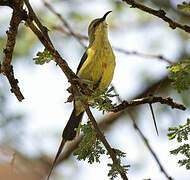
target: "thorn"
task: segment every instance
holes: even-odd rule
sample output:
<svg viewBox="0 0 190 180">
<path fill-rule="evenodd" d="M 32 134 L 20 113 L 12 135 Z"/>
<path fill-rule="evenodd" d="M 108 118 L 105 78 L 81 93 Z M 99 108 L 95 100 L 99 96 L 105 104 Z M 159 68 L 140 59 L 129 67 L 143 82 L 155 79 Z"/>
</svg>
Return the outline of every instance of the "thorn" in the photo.
<svg viewBox="0 0 190 180">
<path fill-rule="evenodd" d="M 153 120 L 156 131 L 157 135 L 159 136 L 159 135 L 156 122 L 153 110 L 152 105 L 153 104 L 149 103 L 150 108 Z"/>
</svg>

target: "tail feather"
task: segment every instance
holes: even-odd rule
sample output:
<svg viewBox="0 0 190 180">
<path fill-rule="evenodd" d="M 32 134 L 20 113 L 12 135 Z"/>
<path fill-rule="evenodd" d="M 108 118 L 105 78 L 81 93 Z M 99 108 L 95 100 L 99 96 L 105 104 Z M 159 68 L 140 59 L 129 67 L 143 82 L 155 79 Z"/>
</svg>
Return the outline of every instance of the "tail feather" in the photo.
<svg viewBox="0 0 190 180">
<path fill-rule="evenodd" d="M 84 112 L 82 112 L 78 115 L 76 115 L 76 111 L 75 108 L 74 108 L 68 122 L 67 123 L 65 128 L 64 129 L 62 136 L 65 141 L 69 140 L 73 140 L 76 136 L 77 133 L 76 128 L 78 128 L 79 125 L 82 119 Z"/>
<path fill-rule="evenodd" d="M 73 140 L 76 136 L 77 133 L 76 128 L 78 128 L 79 125 L 82 119 L 82 117 L 84 113 L 85 112 L 82 112 L 78 115 L 76 115 L 76 111 L 75 108 L 74 108 L 68 122 L 67 123 L 67 124 L 63 131 L 62 137 L 62 141 L 60 145 L 57 153 L 50 170 L 49 175 L 48 174 L 47 180 L 49 180 L 50 177 L 53 169 L 54 167 L 55 166 L 60 154 L 61 154 L 63 148 L 66 142 L 66 141 L 71 140 Z"/>
</svg>

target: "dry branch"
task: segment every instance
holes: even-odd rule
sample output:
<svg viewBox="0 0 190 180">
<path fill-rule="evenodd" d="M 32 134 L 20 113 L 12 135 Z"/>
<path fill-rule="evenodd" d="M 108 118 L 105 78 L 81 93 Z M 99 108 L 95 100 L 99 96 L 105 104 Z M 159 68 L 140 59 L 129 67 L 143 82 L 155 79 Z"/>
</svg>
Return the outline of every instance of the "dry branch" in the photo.
<svg viewBox="0 0 190 180">
<path fill-rule="evenodd" d="M 9 30 L 5 33 L 7 33 L 7 40 L 6 47 L 4 50 L 5 57 L 4 58 L 1 67 L 1 73 L 3 73 L 7 78 L 10 84 L 11 88 L 11 92 L 14 93 L 18 100 L 21 101 L 25 98 L 24 97 L 22 94 L 18 85 L 18 81 L 14 76 L 13 66 L 11 64 L 13 53 L 16 41 L 17 31 L 18 33 L 18 27 L 23 17 L 23 15 L 16 9 L 22 8 L 22 3 L 21 1 L 17 3 L 15 2 L 11 19 L 10 24 Z M 13 4 L 9 5 L 12 6 L 13 6 Z M 6 2 L 7 4 L 7 1 Z"/>
<path fill-rule="evenodd" d="M 137 99 L 129 101 L 122 101 L 122 103 L 115 107 L 114 108 L 112 111 L 113 112 L 117 112 L 123 110 L 124 110 L 129 107 L 134 106 L 135 106 L 148 103 L 149 104 L 158 103 L 158 102 L 162 104 L 165 104 L 171 107 L 172 108 L 178 109 L 181 110 L 186 110 L 186 107 L 183 105 L 173 101 L 174 100 L 170 97 L 164 98 L 160 97 L 148 96 L 149 97 L 140 98 L 142 99 Z"/>
<path fill-rule="evenodd" d="M 139 3 L 134 0 L 121 0 L 123 1 L 132 6 L 130 7 L 133 8 L 137 8 L 143 11 L 158 17 L 162 19 L 163 20 L 168 23 L 170 28 L 174 29 L 178 28 L 186 32 L 190 33 L 190 26 L 186 25 L 182 25 L 182 24 L 176 22 L 170 18 L 166 16 L 166 12 L 164 10 L 160 9 L 161 10 L 156 10 L 146 6 Z"/>
</svg>

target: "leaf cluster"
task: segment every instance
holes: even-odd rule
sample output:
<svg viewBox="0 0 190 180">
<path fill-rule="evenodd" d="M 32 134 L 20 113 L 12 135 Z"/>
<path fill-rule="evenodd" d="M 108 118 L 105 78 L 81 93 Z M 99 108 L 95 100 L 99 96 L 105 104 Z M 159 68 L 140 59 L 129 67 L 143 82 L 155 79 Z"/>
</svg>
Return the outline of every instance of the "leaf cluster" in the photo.
<svg viewBox="0 0 190 180">
<path fill-rule="evenodd" d="M 102 146 L 100 141 L 97 139 L 97 135 L 95 130 L 93 127 L 91 122 L 89 121 L 86 123 L 88 124 L 80 125 L 79 129 L 84 133 L 84 136 L 77 149 L 74 153 L 74 156 L 77 156 L 77 159 L 80 160 L 84 160 L 88 159 L 88 162 L 91 164 L 95 162 L 99 162 L 100 164 L 100 160 L 99 159 L 101 154 L 105 154 L 105 151 Z"/>
<path fill-rule="evenodd" d="M 177 127 L 170 127 L 169 130 L 168 137 L 169 135 L 169 140 L 171 140 L 177 137 L 177 140 L 180 144 L 183 140 L 186 141 L 188 140 L 188 135 L 190 132 L 190 119 L 187 119 L 187 123 L 186 124 L 182 126 L 180 125 Z M 176 155 L 180 153 L 181 154 L 182 154 L 187 158 L 178 161 L 178 163 L 180 166 L 184 166 L 185 164 L 186 168 L 186 169 L 190 169 L 190 144 L 184 144 L 175 149 L 169 152 L 172 153 L 170 154 Z"/>
<path fill-rule="evenodd" d="M 176 90 L 180 93 L 180 92 L 188 89 L 190 85 L 190 59 L 185 59 L 187 60 L 184 60 L 179 63 L 178 64 L 169 66 L 168 69 L 171 73 L 172 72 L 169 76 L 170 79 L 173 80 L 172 85 Z"/>
<path fill-rule="evenodd" d="M 35 64 L 43 65 L 44 64 L 50 62 L 50 61 L 55 59 L 50 53 L 47 49 L 43 49 L 45 50 L 43 52 L 39 52 L 37 53 L 37 57 L 33 58 L 33 59 L 35 62 Z"/>
<path fill-rule="evenodd" d="M 190 144 L 184 144 L 178 147 L 178 148 L 171 151 L 170 152 L 171 154 L 176 155 L 180 153 L 184 155 L 186 158 L 186 159 L 179 160 L 178 163 L 180 166 L 184 166 L 185 164 L 186 168 L 186 169 L 190 169 Z"/>
<path fill-rule="evenodd" d="M 180 10 L 190 13 L 190 2 L 185 2 L 185 0 L 182 4 L 178 4 L 177 6 L 178 10 Z"/>
<path fill-rule="evenodd" d="M 90 121 L 88 121 L 87 124 L 82 125 L 81 124 L 77 130 L 81 130 L 84 134 L 84 136 L 77 149 L 74 153 L 73 153 L 75 157 L 76 155 L 78 160 L 88 160 L 88 163 L 92 164 L 92 163 L 96 162 L 100 163 L 100 161 L 99 159 L 102 154 L 105 154 L 105 149 L 103 147 L 101 141 L 97 138 L 97 134 Z M 107 164 L 107 165 L 112 168 L 109 171 L 108 175 L 110 178 L 112 180 L 118 176 L 119 174 L 119 172 L 126 173 L 129 167 L 129 165 L 127 165 L 121 166 L 121 158 L 124 157 L 125 157 L 125 153 L 117 149 L 113 149 L 117 159 L 117 162 L 115 162 L 111 164 Z M 106 154 L 109 155 L 107 152 Z"/>
<path fill-rule="evenodd" d="M 111 89 L 105 90 L 96 89 L 91 96 L 91 97 L 93 100 L 93 102 L 89 104 L 94 108 L 96 108 L 100 111 L 103 111 L 103 115 L 104 113 L 105 112 L 109 112 L 113 109 L 116 104 L 112 104 L 112 101 L 109 99 L 117 96 L 118 96 L 117 94 L 113 94 L 111 93 L 114 89 L 113 87 L 109 88 Z"/>
<path fill-rule="evenodd" d="M 113 149 L 116 155 L 117 161 L 117 162 L 106 164 L 111 168 L 108 173 L 108 177 L 110 177 L 110 180 L 112 180 L 118 176 L 119 174 L 119 172 L 126 173 L 127 173 L 128 169 L 131 166 L 129 165 L 125 165 L 121 166 L 121 158 L 126 157 L 126 153 L 123 152 L 118 149 Z"/>
<path fill-rule="evenodd" d="M 177 135 L 177 140 L 178 142 L 182 142 L 182 140 L 188 140 L 188 134 L 190 131 L 190 119 L 187 119 L 187 123 L 184 125 L 180 125 L 177 127 L 171 127 L 167 130 L 170 132 L 168 133 L 169 139 L 170 140 L 174 139 Z"/>
<path fill-rule="evenodd" d="M 110 89 L 102 90 L 98 89 L 98 88 L 95 90 L 93 92 L 90 96 L 85 95 L 77 96 L 76 95 L 75 100 L 79 101 L 83 101 L 88 102 L 89 105 L 93 108 L 99 109 L 98 110 L 103 112 L 103 114 L 106 112 L 111 112 L 109 111 L 113 110 L 116 105 L 116 103 L 112 104 L 112 100 L 109 98 L 112 98 L 118 96 L 117 94 L 113 94 L 110 92 L 114 90 L 114 89 L 112 86 Z"/>
</svg>

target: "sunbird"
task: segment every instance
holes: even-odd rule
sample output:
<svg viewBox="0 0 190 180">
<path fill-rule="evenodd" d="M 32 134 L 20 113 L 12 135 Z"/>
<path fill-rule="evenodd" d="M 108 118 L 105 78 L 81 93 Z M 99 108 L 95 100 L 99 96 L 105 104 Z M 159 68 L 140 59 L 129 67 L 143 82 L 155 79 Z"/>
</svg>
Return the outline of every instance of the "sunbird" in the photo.
<svg viewBox="0 0 190 180">
<path fill-rule="evenodd" d="M 99 89 L 103 90 L 107 89 L 111 82 L 113 77 L 115 66 L 115 56 L 111 46 L 108 39 L 108 26 L 106 22 L 106 18 L 108 14 L 113 11 L 108 11 L 103 17 L 95 19 L 91 22 L 88 28 L 89 45 L 81 59 L 76 74 L 81 80 L 85 80 L 90 82 L 89 88 L 93 90 Z M 80 101 L 78 100 L 74 102 L 74 107 L 70 117 L 63 131 L 62 137 L 62 141 L 55 158 L 50 171 L 48 178 L 49 179 L 53 168 L 64 146 L 65 142 L 72 140 L 77 136 L 77 130 L 76 130 L 81 122 L 84 112 L 85 111 Z"/>
</svg>

